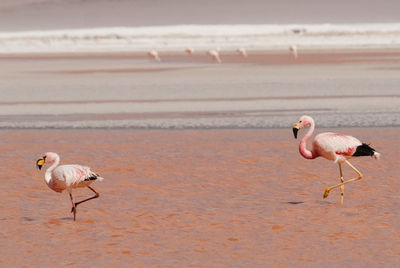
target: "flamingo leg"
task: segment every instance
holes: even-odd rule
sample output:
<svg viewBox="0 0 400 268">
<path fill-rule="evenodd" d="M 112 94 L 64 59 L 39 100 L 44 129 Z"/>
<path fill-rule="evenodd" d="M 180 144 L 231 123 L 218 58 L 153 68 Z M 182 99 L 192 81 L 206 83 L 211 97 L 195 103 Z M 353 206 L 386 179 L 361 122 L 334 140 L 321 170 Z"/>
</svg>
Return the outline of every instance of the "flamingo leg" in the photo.
<svg viewBox="0 0 400 268">
<path fill-rule="evenodd" d="M 99 197 L 99 193 L 94 190 L 94 189 L 89 186 L 87 186 L 89 189 L 95 193 L 95 195 L 89 198 L 82 200 L 78 202 L 74 203 L 74 205 L 71 211 L 72 213 L 73 211 L 75 215 L 76 212 L 76 207 L 80 204 L 84 202 L 88 201 L 92 199 L 98 198 Z"/>
<path fill-rule="evenodd" d="M 335 188 L 343 186 L 345 184 L 355 181 L 360 180 L 362 177 L 363 176 L 360 171 L 357 170 L 351 163 L 346 160 L 345 161 L 358 175 L 358 177 L 345 181 L 344 181 L 341 183 L 328 188 L 325 191 L 323 198 L 326 198 L 329 194 L 330 191 Z"/>
<path fill-rule="evenodd" d="M 340 186 L 341 192 L 341 205 L 343 205 L 344 201 L 343 203 L 344 195 L 344 185 L 342 185 Z M 338 163 L 340 172 L 340 179 L 343 184 L 344 181 L 343 174 L 341 166 L 341 163 Z"/>
<path fill-rule="evenodd" d="M 72 194 L 70 193 L 69 193 L 72 205 L 71 213 L 72 211 L 74 214 L 74 222 L 76 219 L 76 206 L 73 200 Z"/>
</svg>

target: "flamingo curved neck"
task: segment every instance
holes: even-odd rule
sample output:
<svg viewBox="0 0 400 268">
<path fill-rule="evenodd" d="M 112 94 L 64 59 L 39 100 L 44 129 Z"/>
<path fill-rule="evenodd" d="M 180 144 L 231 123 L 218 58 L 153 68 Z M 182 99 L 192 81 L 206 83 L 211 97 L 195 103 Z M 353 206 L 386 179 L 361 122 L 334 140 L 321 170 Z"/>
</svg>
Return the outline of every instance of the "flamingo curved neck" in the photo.
<svg viewBox="0 0 400 268">
<path fill-rule="evenodd" d="M 49 183 L 51 179 L 51 174 L 54 169 L 59 165 L 60 159 L 58 155 L 56 158 L 56 159 L 51 166 L 47 169 L 45 173 L 45 177 L 46 183 Z"/>
<path fill-rule="evenodd" d="M 312 134 L 314 130 L 314 124 L 312 121 L 310 124 L 310 127 L 308 131 L 301 141 L 299 147 L 299 151 L 302 156 L 307 159 L 313 159 L 317 157 L 319 155 L 314 154 L 313 151 L 309 151 L 306 147 L 306 143 Z"/>
</svg>

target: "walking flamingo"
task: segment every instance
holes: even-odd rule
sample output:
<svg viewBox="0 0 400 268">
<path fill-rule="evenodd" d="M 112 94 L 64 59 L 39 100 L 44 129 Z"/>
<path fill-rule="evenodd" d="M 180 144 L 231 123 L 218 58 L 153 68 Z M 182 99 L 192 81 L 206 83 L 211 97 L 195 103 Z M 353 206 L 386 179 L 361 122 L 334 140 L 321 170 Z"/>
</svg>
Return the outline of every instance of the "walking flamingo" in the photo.
<svg viewBox="0 0 400 268">
<path fill-rule="evenodd" d="M 215 50 L 210 50 L 206 53 L 210 56 L 211 56 L 216 63 L 222 63 L 222 62 L 219 55 L 219 49 Z"/>
<path fill-rule="evenodd" d="M 311 117 L 303 115 L 293 127 L 294 138 L 297 138 L 298 130 L 308 126 L 310 127 L 308 131 L 301 141 L 299 147 L 299 151 L 302 156 L 307 159 L 314 159 L 320 156 L 339 164 L 340 177 L 341 183 L 327 188 L 324 193 L 323 198 L 326 198 L 331 190 L 340 186 L 341 192 L 341 204 L 343 204 L 344 189 L 344 185 L 350 182 L 356 181 L 361 179 L 363 175 L 347 160 L 353 157 L 364 156 L 371 156 L 378 160 L 381 155 L 368 145 L 351 136 L 329 132 L 317 134 L 315 137 L 312 144 L 312 149 L 310 152 L 306 147 L 306 143 L 314 131 L 314 121 Z M 354 179 L 344 180 L 341 165 L 343 162 L 347 164 L 359 175 Z"/>
<path fill-rule="evenodd" d="M 71 213 L 73 213 L 75 222 L 76 218 L 77 206 L 82 203 L 90 200 L 99 197 L 99 193 L 96 192 L 93 188 L 89 186 L 93 181 L 98 180 L 100 181 L 104 179 L 97 174 L 91 171 L 89 167 L 78 165 L 64 165 L 58 166 L 60 162 L 60 158 L 58 154 L 51 152 L 47 152 L 44 156 L 38 159 L 36 163 L 39 171 L 45 163 L 52 164 L 45 172 L 45 181 L 50 189 L 60 193 L 65 190 L 68 190 L 72 205 Z M 87 187 L 96 194 L 91 197 L 78 202 L 74 202 L 72 195 L 72 189 L 77 188 L 81 188 L 83 187 Z"/>
<path fill-rule="evenodd" d="M 161 60 L 157 51 L 156 50 L 152 50 L 148 52 L 148 56 L 155 59 L 157 62 L 160 62 Z"/>
</svg>

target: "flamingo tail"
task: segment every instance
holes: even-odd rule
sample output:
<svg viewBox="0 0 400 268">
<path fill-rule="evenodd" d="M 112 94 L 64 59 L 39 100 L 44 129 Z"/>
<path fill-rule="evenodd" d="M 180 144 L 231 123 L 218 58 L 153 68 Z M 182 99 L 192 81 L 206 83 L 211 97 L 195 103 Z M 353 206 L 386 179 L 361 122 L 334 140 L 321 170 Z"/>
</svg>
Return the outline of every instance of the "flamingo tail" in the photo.
<svg viewBox="0 0 400 268">
<path fill-rule="evenodd" d="M 99 176 L 99 175 L 94 173 L 89 177 L 84 180 L 86 181 L 97 180 L 101 181 L 105 178 Z"/>
<path fill-rule="evenodd" d="M 379 159 L 380 155 L 380 153 L 376 152 L 375 149 L 374 149 L 367 144 L 363 143 L 362 145 L 358 146 L 353 156 L 370 156 L 376 158 L 374 159 Z"/>
<path fill-rule="evenodd" d="M 373 157 L 378 160 L 379 160 L 380 157 L 380 153 L 376 152 L 373 153 L 375 154 L 371 157 Z"/>
</svg>

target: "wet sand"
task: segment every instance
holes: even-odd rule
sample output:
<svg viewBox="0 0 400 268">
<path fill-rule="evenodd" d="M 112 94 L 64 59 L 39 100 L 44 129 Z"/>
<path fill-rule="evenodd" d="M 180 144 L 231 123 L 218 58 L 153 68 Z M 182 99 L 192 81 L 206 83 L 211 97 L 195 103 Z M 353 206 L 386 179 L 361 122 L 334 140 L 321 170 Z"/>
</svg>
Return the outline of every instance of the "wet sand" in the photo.
<svg viewBox="0 0 400 268">
<path fill-rule="evenodd" d="M 290 129 L 241 130 L 4 130 L 0 132 L 1 185 L 0 198 L 0 267 L 57 267 L 61 266 L 84 267 L 108 267 L 112 265 L 122 267 L 288 267 L 344 267 L 396 267 L 400 261 L 400 220 L 398 210 L 400 203 L 397 154 L 400 134 L 399 128 L 332 129 L 344 133 L 351 134 L 372 145 L 383 154 L 379 162 L 367 157 L 351 161 L 364 175 L 364 180 L 345 186 L 345 205 L 340 207 L 340 193 L 334 190 L 326 200 L 322 199 L 324 189 L 339 182 L 337 166 L 325 159 L 305 160 L 298 153 L 298 140 L 294 140 Z M 34 168 L 35 160 L 46 151 L 55 151 L 61 155 L 62 163 L 77 163 L 88 164 L 106 180 L 92 184 L 101 197 L 79 206 L 76 223 L 71 219 L 69 195 L 52 192 L 43 182 L 43 172 Z M 87 190 L 81 189 L 74 193 L 80 199 L 92 194 Z M 347 178 L 354 176 L 352 171 L 345 167 L 344 172 Z"/>
</svg>

